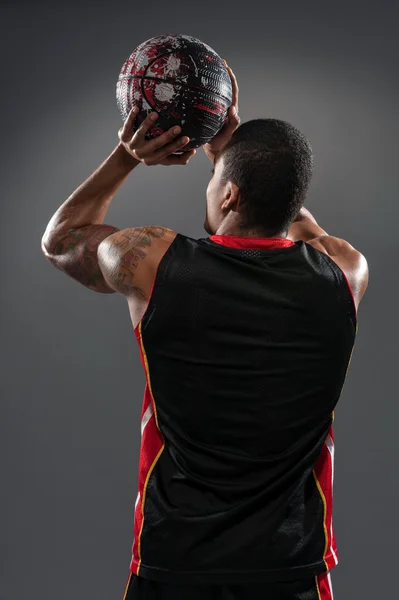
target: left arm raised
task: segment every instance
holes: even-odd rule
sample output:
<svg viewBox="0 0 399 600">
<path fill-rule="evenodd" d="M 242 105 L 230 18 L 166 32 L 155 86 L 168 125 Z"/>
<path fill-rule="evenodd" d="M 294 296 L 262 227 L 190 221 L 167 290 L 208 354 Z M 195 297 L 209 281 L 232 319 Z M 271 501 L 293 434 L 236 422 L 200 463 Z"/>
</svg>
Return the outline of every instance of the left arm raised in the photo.
<svg viewBox="0 0 399 600">
<path fill-rule="evenodd" d="M 141 162 L 147 165 L 186 165 L 197 150 L 183 151 L 189 140 L 188 136 L 178 137 L 181 131 L 181 127 L 172 127 L 166 132 L 151 140 L 146 140 L 145 136 L 157 119 L 157 113 L 150 113 L 136 131 L 135 124 L 138 107 L 134 106 L 118 134 L 120 142 L 111 154 L 100 166 L 64 203 L 56 212 L 50 221 L 42 238 L 42 250 L 47 259 L 55 266 L 88 288 L 101 293 L 113 293 L 119 289 L 120 278 L 111 288 L 109 276 L 105 279 L 98 260 L 98 249 L 102 241 L 120 230 L 102 223 L 113 196 L 132 170 Z M 117 274 L 117 264 L 113 264 L 109 256 L 103 261 L 110 273 Z M 182 150 L 183 154 L 179 156 L 172 155 L 176 150 Z M 141 233 L 139 236 L 142 241 L 149 235 Z M 123 293 L 128 292 L 125 283 L 122 287 Z M 115 256 L 115 260 L 121 260 L 121 257 Z M 122 248 L 126 241 L 123 237 Z M 126 280 L 126 274 L 121 278 Z"/>
<path fill-rule="evenodd" d="M 42 250 L 47 259 L 57 268 L 69 275 L 83 285 L 94 291 L 102 293 L 115 293 L 106 282 L 98 262 L 97 254 L 98 246 L 104 239 L 118 231 L 118 228 L 103 224 L 104 219 L 110 203 L 116 192 L 131 172 L 140 162 L 126 152 L 126 150 L 119 144 L 110 155 L 90 177 L 64 202 L 51 219 L 42 238 Z"/>
</svg>

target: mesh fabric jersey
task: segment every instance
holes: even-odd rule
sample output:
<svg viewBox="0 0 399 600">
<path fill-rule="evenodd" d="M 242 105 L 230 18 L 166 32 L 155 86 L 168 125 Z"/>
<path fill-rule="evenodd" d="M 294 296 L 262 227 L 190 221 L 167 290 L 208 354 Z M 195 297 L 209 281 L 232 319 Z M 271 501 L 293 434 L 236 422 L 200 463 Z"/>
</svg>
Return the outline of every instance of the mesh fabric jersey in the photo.
<svg viewBox="0 0 399 600">
<path fill-rule="evenodd" d="M 345 275 L 330 258 L 306 243 L 277 239 L 257 240 L 225 236 L 197 239 L 178 234 L 160 263 L 147 311 L 135 331 L 146 376 L 142 415 L 138 494 L 135 507 L 133 555 L 129 570 L 136 575 L 160 581 L 199 583 L 233 583 L 298 579 L 330 570 L 338 563 L 338 557 L 332 521 L 332 488 L 334 451 L 333 414 L 343 386 L 352 353 L 357 327 L 354 303 Z"/>
</svg>

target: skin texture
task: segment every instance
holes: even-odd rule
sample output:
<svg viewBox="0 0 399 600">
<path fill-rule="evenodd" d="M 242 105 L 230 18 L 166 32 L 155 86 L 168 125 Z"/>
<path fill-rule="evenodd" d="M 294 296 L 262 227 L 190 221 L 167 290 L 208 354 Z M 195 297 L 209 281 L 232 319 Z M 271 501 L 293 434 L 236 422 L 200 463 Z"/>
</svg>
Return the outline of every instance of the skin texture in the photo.
<svg viewBox="0 0 399 600">
<path fill-rule="evenodd" d="M 149 275 L 152 266 L 156 269 L 159 258 L 166 241 L 166 234 L 170 231 L 165 228 L 152 226 L 153 227 L 130 228 L 119 231 L 108 237 L 98 247 L 98 263 L 109 286 L 115 291 L 128 297 L 135 296 L 145 301 L 149 298 L 148 287 L 153 284 Z"/>
<path fill-rule="evenodd" d="M 142 227 L 144 228 L 133 228 L 120 231 L 105 239 L 98 248 L 98 258 L 100 267 L 109 285 L 115 290 L 127 296 L 134 293 L 140 296 L 145 300 L 147 296 L 142 287 L 135 285 L 135 275 L 140 261 L 144 261 L 148 256 L 148 251 L 151 247 L 153 238 L 158 239 L 165 234 L 165 228 Z"/>
<path fill-rule="evenodd" d="M 206 215 L 204 227 L 208 234 L 212 235 L 216 234 L 221 235 L 235 235 L 239 236 L 245 234 L 239 229 L 238 220 L 240 200 L 239 188 L 233 183 L 229 181 L 223 186 L 221 182 L 221 176 L 223 172 L 224 164 L 223 157 L 220 153 L 216 155 L 214 164 L 211 172 L 212 176 L 208 184 L 206 192 Z M 253 237 L 264 237 L 254 231 L 246 231 L 245 235 Z"/>
</svg>

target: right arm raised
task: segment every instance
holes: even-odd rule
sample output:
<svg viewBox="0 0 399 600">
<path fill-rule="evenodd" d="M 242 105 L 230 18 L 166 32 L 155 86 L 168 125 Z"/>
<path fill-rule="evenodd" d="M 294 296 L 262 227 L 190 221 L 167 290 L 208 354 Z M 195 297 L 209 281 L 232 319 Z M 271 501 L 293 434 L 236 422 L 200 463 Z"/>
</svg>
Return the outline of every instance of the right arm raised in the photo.
<svg viewBox="0 0 399 600">
<path fill-rule="evenodd" d="M 328 235 L 326 231 L 320 227 L 315 219 L 308 210 L 303 207 L 299 212 L 296 219 L 292 224 L 288 231 L 287 238 L 295 242 L 302 240 L 327 255 L 338 265 L 345 275 L 349 284 L 354 298 L 356 310 L 367 288 L 369 274 L 367 261 L 364 256 L 345 240 Z"/>
<path fill-rule="evenodd" d="M 326 231 L 321 228 L 309 210 L 304 207 L 302 207 L 295 220 L 291 225 L 287 234 L 287 238 L 295 242 L 301 240 L 305 242 L 317 237 L 328 235 Z"/>
</svg>

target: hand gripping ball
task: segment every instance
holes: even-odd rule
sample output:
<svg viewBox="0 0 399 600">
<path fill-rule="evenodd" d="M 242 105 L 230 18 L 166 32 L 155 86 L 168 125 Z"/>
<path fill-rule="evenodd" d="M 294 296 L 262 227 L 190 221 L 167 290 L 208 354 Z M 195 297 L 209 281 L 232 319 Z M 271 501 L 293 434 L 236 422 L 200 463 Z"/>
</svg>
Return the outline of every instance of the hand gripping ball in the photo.
<svg viewBox="0 0 399 600">
<path fill-rule="evenodd" d="M 232 99 L 232 88 L 229 74 L 222 60 L 216 52 L 206 44 L 191 36 L 179 34 L 167 34 L 152 38 L 139 45 L 123 64 L 117 83 L 117 102 L 123 121 L 125 121 L 133 105 L 139 105 L 139 112 L 135 120 L 137 128 L 151 111 L 156 111 L 160 117 L 146 135 L 146 139 L 153 139 L 175 125 L 182 126 L 181 136 L 188 136 L 190 141 L 184 150 L 197 148 L 210 141 L 223 127 Z"/>
</svg>

